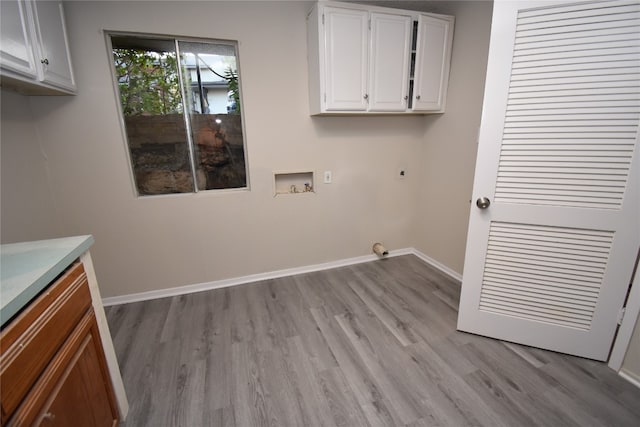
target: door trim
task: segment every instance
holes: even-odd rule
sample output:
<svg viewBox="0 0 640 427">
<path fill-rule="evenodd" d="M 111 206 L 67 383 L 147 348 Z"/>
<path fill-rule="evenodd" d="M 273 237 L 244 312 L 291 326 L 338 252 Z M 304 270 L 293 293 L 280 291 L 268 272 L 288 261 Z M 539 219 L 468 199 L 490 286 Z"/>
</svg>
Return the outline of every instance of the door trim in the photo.
<svg viewBox="0 0 640 427">
<path fill-rule="evenodd" d="M 640 266 L 636 265 L 636 270 L 632 282 L 625 310 L 625 314 L 614 341 L 608 362 L 608 366 L 616 371 L 620 371 L 627 351 L 629 347 L 633 332 L 637 322 L 640 320 Z"/>
</svg>

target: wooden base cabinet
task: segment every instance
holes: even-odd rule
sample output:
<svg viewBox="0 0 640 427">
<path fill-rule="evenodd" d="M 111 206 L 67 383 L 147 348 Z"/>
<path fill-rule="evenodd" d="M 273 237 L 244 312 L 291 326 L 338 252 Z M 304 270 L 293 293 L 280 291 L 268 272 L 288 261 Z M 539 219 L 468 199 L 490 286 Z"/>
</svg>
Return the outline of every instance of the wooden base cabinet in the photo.
<svg viewBox="0 0 640 427">
<path fill-rule="evenodd" d="M 91 301 L 85 272 L 81 263 L 76 263 L 16 318 L 0 335 L 3 342 L 0 362 L 2 389 L 2 424 L 9 426 L 114 426 L 118 424 L 118 410 Z"/>
</svg>

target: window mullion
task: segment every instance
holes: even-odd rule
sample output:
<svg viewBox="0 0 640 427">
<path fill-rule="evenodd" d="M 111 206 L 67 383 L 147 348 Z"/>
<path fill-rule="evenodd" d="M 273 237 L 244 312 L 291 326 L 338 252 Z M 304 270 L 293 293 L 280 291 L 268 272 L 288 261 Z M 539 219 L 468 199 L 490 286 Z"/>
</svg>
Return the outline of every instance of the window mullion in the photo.
<svg viewBox="0 0 640 427">
<path fill-rule="evenodd" d="M 178 40 L 175 40 L 175 47 L 178 71 L 178 75 L 183 107 L 183 115 L 185 122 L 185 126 L 188 146 L 188 150 L 193 182 L 194 192 L 199 192 L 197 177 L 197 172 L 195 158 L 195 146 L 193 141 L 190 116 L 190 107 L 187 103 L 187 91 L 184 80 L 182 63 L 179 44 Z"/>
</svg>

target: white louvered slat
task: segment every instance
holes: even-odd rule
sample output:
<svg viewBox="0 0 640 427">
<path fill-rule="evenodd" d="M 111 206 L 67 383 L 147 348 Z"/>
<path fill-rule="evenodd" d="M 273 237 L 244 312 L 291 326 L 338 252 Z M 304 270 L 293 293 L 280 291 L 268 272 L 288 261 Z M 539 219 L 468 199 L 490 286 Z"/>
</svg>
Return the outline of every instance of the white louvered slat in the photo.
<svg viewBox="0 0 640 427">
<path fill-rule="evenodd" d="M 624 48 L 635 48 L 638 38 L 633 35 L 623 34 L 624 35 L 606 36 L 598 37 L 597 40 L 587 37 L 579 39 L 570 39 L 561 44 L 556 41 L 552 42 L 538 43 L 534 46 L 527 46 L 527 44 L 516 44 L 514 51 L 514 56 L 521 60 L 524 53 L 532 56 L 565 53 L 581 52 L 591 50 L 593 46 L 601 49 Z"/>
<path fill-rule="evenodd" d="M 585 249 L 579 250 L 567 245 L 556 244 L 553 249 L 549 249 L 549 253 L 557 253 L 559 257 L 566 257 L 570 259 L 586 260 L 590 260 L 599 253 L 602 254 L 602 258 L 606 258 L 606 251 L 600 250 L 597 248 L 590 250 Z M 502 248 L 507 248 L 510 250 L 517 250 L 523 253 L 527 253 L 527 251 L 532 250 L 535 255 L 536 250 L 541 247 L 546 247 L 548 242 L 538 242 L 532 239 L 521 243 L 506 241 L 495 236 L 493 240 L 500 243 Z M 498 251 L 500 248 L 496 248 Z"/>
<path fill-rule="evenodd" d="M 480 310 L 586 330 L 590 327 L 613 238 L 612 232 L 507 223 L 491 222 L 488 247 L 480 298 Z"/>
<path fill-rule="evenodd" d="M 599 16 L 589 22 L 588 21 L 572 24 L 568 20 L 564 25 L 559 22 L 554 22 L 554 25 L 542 26 L 538 24 L 528 27 L 524 25 L 525 29 L 520 30 L 520 24 L 516 34 L 516 41 L 530 37 L 551 35 L 555 36 L 569 33 L 572 37 L 579 33 L 587 33 L 591 31 L 597 31 L 614 27 L 623 28 L 637 28 L 640 21 L 635 13 L 625 20 L 623 15 L 610 20 L 601 20 Z"/>
<path fill-rule="evenodd" d="M 577 316 L 585 316 L 586 319 L 590 319 L 582 311 L 591 309 L 591 304 L 588 302 L 556 296 L 541 295 L 536 292 L 524 292 L 520 290 L 499 287 L 485 286 L 485 295 L 492 295 L 496 300 L 507 299 L 530 305 L 530 306 L 544 309 L 549 308 L 557 310 L 562 310 L 572 312 Z"/>
<path fill-rule="evenodd" d="M 592 3 L 537 9 L 533 11 L 519 11 L 512 71 L 495 192 L 495 202 L 618 209 L 623 201 L 640 115 L 640 3 L 620 1 Z"/>
<path fill-rule="evenodd" d="M 556 155 L 560 156 L 573 155 L 575 146 L 570 144 L 543 145 L 525 144 L 510 144 L 503 145 L 502 151 L 507 155 L 513 154 L 518 155 Z M 612 144 L 608 145 L 594 144 L 582 145 L 581 148 L 583 155 L 597 155 L 605 157 L 609 155 L 615 155 L 619 152 L 633 152 L 633 145 L 629 144 Z"/>
<path fill-rule="evenodd" d="M 611 108 L 628 108 L 629 111 L 636 111 L 640 106 L 638 104 L 638 100 L 621 100 L 617 101 L 607 100 L 595 101 L 583 100 L 579 102 L 548 102 L 526 103 L 520 105 L 514 104 L 509 105 L 509 111 L 532 110 L 540 111 L 541 110 L 546 111 L 552 109 L 564 109 L 565 111 L 574 113 L 588 109 L 590 111 L 604 111 Z"/>
<path fill-rule="evenodd" d="M 527 104 L 550 103 L 565 103 L 591 101 L 609 102 L 622 101 L 628 100 L 634 103 L 640 102 L 640 97 L 638 93 L 628 92 L 617 93 L 612 91 L 607 93 L 595 93 L 587 96 L 568 93 L 550 94 L 543 94 L 543 96 L 535 97 L 531 96 L 525 97 L 514 96 L 510 97 L 508 105 Z"/>
<path fill-rule="evenodd" d="M 627 0 L 612 0 L 614 1 L 600 2 L 596 3 L 592 2 L 566 5 L 556 5 L 546 8 L 544 7 L 532 9 L 527 9 L 519 11 L 518 20 L 534 20 L 540 22 L 546 22 L 555 19 L 559 19 L 555 16 L 559 15 L 562 17 L 605 15 L 611 13 L 615 13 L 622 8 L 638 8 L 635 2 Z"/>
<path fill-rule="evenodd" d="M 629 99 L 640 99 L 640 86 L 625 85 L 627 86 L 607 87 L 575 88 L 565 86 L 563 89 L 557 89 L 544 87 L 544 90 L 538 86 L 534 89 L 530 89 L 525 91 L 521 90 L 512 91 L 511 95 L 511 99 L 515 99 L 528 98 L 526 99 L 548 97 L 554 98 L 563 97 L 561 98 L 580 96 L 605 95 L 621 94 L 630 95 Z"/>
<path fill-rule="evenodd" d="M 570 84 L 564 83 L 555 85 L 545 84 L 532 84 L 512 88 L 512 93 L 513 97 L 521 97 L 534 96 L 532 97 L 547 96 L 580 95 L 589 95 L 593 93 L 617 93 L 621 92 L 626 93 L 629 91 L 636 93 L 640 92 L 640 87 L 636 81 L 615 81 L 613 82 L 607 82 L 586 84 L 584 83 Z"/>
<path fill-rule="evenodd" d="M 509 134 L 505 132 L 504 139 L 543 139 L 547 138 L 560 139 L 583 139 L 587 140 L 592 138 L 597 139 L 605 138 L 623 140 L 631 140 L 635 138 L 637 132 L 626 132 L 604 131 L 592 131 L 590 132 L 585 128 L 583 132 L 563 132 L 535 131 L 527 133 L 522 133 L 510 130 Z"/>
<path fill-rule="evenodd" d="M 518 67 L 512 69 L 511 81 L 526 80 L 545 80 L 549 78 L 567 78 L 591 76 L 612 76 L 613 79 L 620 75 L 633 75 L 637 72 L 637 68 L 640 61 L 636 59 L 620 61 L 618 57 L 618 60 L 606 62 L 600 61 L 595 61 L 578 64 L 569 63 L 563 64 L 550 65 L 542 67 L 526 67 L 522 64 Z"/>
<path fill-rule="evenodd" d="M 530 121 L 544 119 L 544 115 L 559 119 L 565 117 L 572 119 L 577 119 L 593 117 L 595 118 L 599 117 L 616 116 L 626 117 L 624 116 L 638 117 L 640 112 L 640 105 L 632 107 L 611 107 L 609 106 L 596 109 L 586 107 L 569 109 L 555 109 L 553 108 L 545 110 L 521 108 L 517 109 L 513 108 L 506 113 L 506 117 L 510 117 L 509 122 L 515 122 L 521 120 L 527 120 L 527 117 L 531 117 Z"/>
<path fill-rule="evenodd" d="M 633 38 L 637 33 L 637 27 L 633 25 L 626 25 L 618 27 L 612 27 L 603 29 L 587 31 L 580 33 L 568 32 L 564 33 L 550 34 L 530 35 L 516 40 L 514 45 L 519 46 L 528 44 L 541 43 L 569 44 L 575 41 L 586 39 L 591 39 L 596 42 L 603 36 L 607 36 L 631 34 Z"/>
<path fill-rule="evenodd" d="M 534 274 L 509 274 L 509 272 L 486 269 L 482 280 L 492 281 L 493 280 L 498 283 L 495 278 L 509 280 L 513 283 L 517 283 L 521 287 L 528 287 L 532 284 L 543 285 L 551 287 L 559 292 L 568 294 L 575 293 L 582 295 L 586 297 L 598 294 L 599 287 L 587 282 L 577 281 L 555 280 L 552 278 L 539 276 Z"/>
<path fill-rule="evenodd" d="M 638 82 L 633 74 L 621 74 L 612 79 L 611 75 L 606 76 L 596 75 L 581 76 L 579 77 L 573 76 L 562 78 L 557 78 L 555 84 L 548 82 L 548 79 L 543 79 L 515 80 L 511 82 L 511 92 L 513 93 L 539 90 L 541 85 L 546 90 L 564 89 L 577 88 L 581 89 L 588 88 L 598 88 L 632 86 L 637 87 Z"/>
<path fill-rule="evenodd" d="M 517 66 L 512 67 L 512 78 L 517 78 L 518 75 L 526 75 L 522 78 L 542 78 L 549 77 L 549 73 L 557 73 L 554 77 L 562 77 L 587 75 L 594 74 L 605 75 L 611 71 L 620 73 L 622 69 L 626 73 L 637 73 L 637 68 L 640 61 L 635 58 L 631 58 L 623 59 L 619 57 L 617 58 L 609 58 L 609 61 L 586 61 L 579 63 L 574 62 L 550 64 L 546 65 L 542 64 L 537 64 L 539 66 L 529 65 L 522 63 Z"/>
<path fill-rule="evenodd" d="M 638 58 L 638 53 L 637 40 L 629 40 L 625 43 L 619 42 L 620 47 L 609 47 L 598 44 L 590 44 L 582 49 L 561 51 L 559 46 L 557 52 L 549 52 L 550 48 L 543 51 L 537 50 L 533 52 L 529 49 L 523 49 L 515 52 L 513 60 L 514 64 L 530 64 L 537 65 L 541 63 L 548 64 L 565 63 L 569 60 L 575 60 L 579 63 L 584 62 L 593 62 L 599 58 L 616 55 L 620 59 L 634 59 Z"/>
<path fill-rule="evenodd" d="M 514 61 L 512 68 L 516 73 L 519 70 L 527 72 L 541 72 L 540 68 L 544 68 L 545 72 L 572 70 L 578 68 L 586 69 L 601 68 L 606 65 L 619 66 L 628 66 L 639 59 L 638 53 L 627 53 L 629 54 L 609 55 L 602 54 L 595 56 L 585 56 L 568 58 L 564 58 L 548 60 L 532 60 L 517 62 Z"/>
<path fill-rule="evenodd" d="M 566 280 L 571 279 L 573 280 L 578 279 L 587 283 L 595 285 L 599 284 L 598 277 L 593 277 L 575 274 L 575 271 L 568 271 L 564 266 L 548 267 L 546 269 L 538 268 L 531 268 L 531 266 L 518 260 L 514 260 L 510 262 L 504 260 L 494 263 L 488 258 L 485 267 L 487 269 L 495 268 L 498 270 L 507 270 L 513 273 L 537 273 L 541 278 L 552 277 L 557 279 Z"/>
<path fill-rule="evenodd" d="M 522 250 L 518 255 L 504 249 L 493 249 L 487 253 L 487 257 L 496 263 L 506 259 L 522 261 L 525 264 L 535 265 L 537 267 L 543 267 L 551 265 L 545 258 L 541 258 L 535 251 Z M 567 270 L 595 272 L 602 272 L 602 268 L 598 268 L 591 266 L 587 260 L 581 260 L 576 257 L 572 257 L 568 258 L 558 258 L 556 262 L 557 265 L 561 265 Z"/>
<path fill-rule="evenodd" d="M 487 272 L 484 283 L 487 288 L 494 288 L 499 287 L 506 290 L 519 290 L 523 292 L 528 292 L 553 296 L 553 295 L 564 298 L 571 298 L 577 301 L 593 302 L 597 300 L 598 294 L 597 290 L 590 292 L 585 292 L 584 288 L 576 287 L 572 288 L 567 286 L 561 288 L 552 283 L 537 283 L 533 281 L 524 282 L 521 278 L 516 279 L 512 279 L 507 276 L 493 275 Z M 523 283 L 527 284 L 523 288 Z"/>
</svg>

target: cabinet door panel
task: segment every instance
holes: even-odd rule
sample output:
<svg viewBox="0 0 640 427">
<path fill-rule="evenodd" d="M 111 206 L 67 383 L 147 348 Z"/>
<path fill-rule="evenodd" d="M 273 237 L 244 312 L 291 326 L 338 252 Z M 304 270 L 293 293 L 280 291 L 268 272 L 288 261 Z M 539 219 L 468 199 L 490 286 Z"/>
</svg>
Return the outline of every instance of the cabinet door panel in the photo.
<svg viewBox="0 0 640 427">
<path fill-rule="evenodd" d="M 68 44 L 62 3 L 58 1 L 36 1 L 34 4 L 34 12 L 36 17 L 38 38 L 40 43 L 39 60 L 43 62 L 43 69 L 42 81 L 49 84 L 73 91 L 75 88 L 75 83 L 68 48 Z"/>
<path fill-rule="evenodd" d="M 67 271 L 60 279 L 43 293 L 24 311 L 0 333 L 0 347 L 2 351 L 0 358 L 0 380 L 4 387 L 0 387 L 0 398 L 3 423 L 13 411 L 14 411 L 65 340 L 72 332 L 78 322 L 91 305 L 91 297 L 82 263 L 78 263 Z"/>
<path fill-rule="evenodd" d="M 2 40 L 0 48 L 0 60 L 2 68 L 8 70 L 12 71 L 27 77 L 36 78 L 37 72 L 34 60 L 33 47 L 31 37 L 31 31 L 25 5 L 22 1 L 10 0 L 2 0 L 0 3 L 0 36 Z"/>
<path fill-rule="evenodd" d="M 8 426 L 34 425 L 43 426 L 117 426 L 118 417 L 113 391 L 104 360 L 104 354 L 94 313 L 90 309 L 62 347 L 9 422 Z"/>
<path fill-rule="evenodd" d="M 108 403 L 109 399 L 106 388 L 97 386 L 105 382 L 98 361 L 98 355 L 95 345 L 95 340 L 99 339 L 90 333 L 85 338 L 58 386 L 53 392 L 51 403 L 41 411 L 38 422 L 42 426 L 68 426 L 72 425 L 113 426 L 114 418 Z"/>
<path fill-rule="evenodd" d="M 437 111 L 443 109 L 448 79 L 452 32 L 451 21 L 419 15 L 416 71 L 415 78 L 416 86 L 414 91 L 413 110 L 428 110 Z"/>
<path fill-rule="evenodd" d="M 366 91 L 367 83 L 368 53 L 368 13 L 365 11 L 326 7 L 324 11 L 325 21 L 325 39 L 326 57 L 325 70 L 326 76 L 325 101 L 326 111 L 365 111 L 367 107 L 367 101 L 368 95 Z"/>
<path fill-rule="evenodd" d="M 407 107 L 409 68 L 412 20 L 410 16 L 378 13 L 371 13 L 371 20 L 370 101 L 369 111 L 405 111 Z"/>
</svg>

